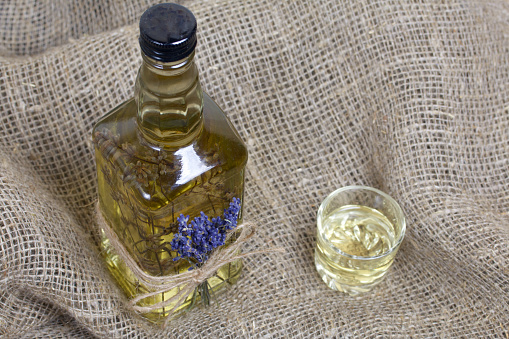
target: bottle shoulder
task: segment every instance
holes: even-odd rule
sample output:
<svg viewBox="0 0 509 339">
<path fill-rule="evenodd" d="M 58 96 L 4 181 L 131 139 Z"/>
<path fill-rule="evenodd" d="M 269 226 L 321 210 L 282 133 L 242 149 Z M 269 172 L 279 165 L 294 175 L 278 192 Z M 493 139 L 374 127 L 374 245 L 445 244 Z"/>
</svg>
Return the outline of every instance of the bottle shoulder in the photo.
<svg viewBox="0 0 509 339">
<path fill-rule="evenodd" d="M 195 139 L 186 145 L 178 147 L 172 147 L 170 142 L 167 147 L 161 147 L 158 145 L 153 145 L 146 141 L 140 134 L 137 128 L 137 107 L 134 99 L 127 100 L 113 109 L 98 120 L 92 131 L 94 142 L 97 140 L 98 135 L 106 133 L 108 138 L 114 138 L 116 142 L 121 145 L 125 143 L 129 144 L 137 149 L 144 150 L 149 153 L 159 152 L 170 153 L 180 153 L 182 149 L 187 149 L 192 148 L 201 152 L 207 152 L 208 149 L 223 153 L 228 157 L 241 158 L 245 163 L 247 160 L 247 149 L 238 132 L 221 108 L 204 92 L 203 125 L 202 129 Z"/>
</svg>

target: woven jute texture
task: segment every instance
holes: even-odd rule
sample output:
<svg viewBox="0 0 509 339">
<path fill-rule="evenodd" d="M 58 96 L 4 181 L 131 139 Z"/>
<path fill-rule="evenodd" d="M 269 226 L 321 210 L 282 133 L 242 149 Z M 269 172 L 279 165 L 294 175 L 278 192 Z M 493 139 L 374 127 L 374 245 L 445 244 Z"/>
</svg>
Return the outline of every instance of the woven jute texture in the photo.
<svg viewBox="0 0 509 339">
<path fill-rule="evenodd" d="M 138 45 L 137 17 L 154 1 L 28 1 L 3 0 L 0 4 L 0 130 L 0 334 L 7 338 L 154 338 L 182 337 L 233 338 L 359 338 L 382 337 L 509 338 L 509 4 L 505 1 L 409 1 L 391 0 L 369 1 L 236 1 L 224 0 L 182 1 L 198 18 L 199 40 L 196 57 L 204 89 L 222 106 L 248 145 L 250 156 L 246 178 L 245 219 L 260 226 L 256 237 L 244 249 L 248 251 L 268 246 L 286 248 L 286 253 L 261 254 L 246 259 L 242 279 L 208 308 L 198 307 L 163 328 L 155 327 L 128 309 L 127 300 L 108 273 L 96 244 L 95 229 L 96 180 L 91 130 L 98 118 L 132 95 L 136 73 L 141 61 Z M 374 186 L 393 196 L 405 210 L 408 226 L 405 240 L 386 279 L 369 294 L 353 297 L 329 290 L 316 273 L 313 258 L 317 210 L 321 201 L 335 188 L 355 184 Z"/>
</svg>

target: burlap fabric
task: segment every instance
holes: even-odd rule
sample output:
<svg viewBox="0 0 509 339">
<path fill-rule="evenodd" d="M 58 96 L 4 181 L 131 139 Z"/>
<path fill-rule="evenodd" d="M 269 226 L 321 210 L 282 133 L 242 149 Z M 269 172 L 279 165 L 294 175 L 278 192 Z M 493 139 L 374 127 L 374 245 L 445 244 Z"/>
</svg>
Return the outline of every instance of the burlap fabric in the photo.
<svg viewBox="0 0 509 339">
<path fill-rule="evenodd" d="M 199 41 L 197 56 L 203 87 L 225 110 L 249 147 L 250 157 L 247 172 L 245 219 L 261 225 L 257 236 L 245 250 L 253 250 L 268 245 L 286 248 L 286 254 L 273 253 L 246 258 L 243 278 L 209 308 L 196 308 L 163 330 L 149 324 L 128 309 L 127 301 L 109 276 L 96 246 L 94 231 L 96 188 L 91 128 L 99 117 L 131 95 L 140 58 L 137 42 L 137 18 L 153 1 L 3 1 L 0 5 L 0 96 L 0 215 L 0 332 L 4 337 L 103 338 L 211 337 L 216 338 L 258 337 L 325 338 L 383 337 L 509 337 L 509 3 L 502 1 L 431 1 L 420 3 L 395 0 L 373 1 L 183 1 L 198 17 Z M 313 261 L 316 209 L 330 191 L 352 183 L 378 187 L 393 196 L 404 208 L 408 223 L 406 239 L 386 280 L 370 294 L 355 298 L 329 290 L 316 273 Z"/>
</svg>

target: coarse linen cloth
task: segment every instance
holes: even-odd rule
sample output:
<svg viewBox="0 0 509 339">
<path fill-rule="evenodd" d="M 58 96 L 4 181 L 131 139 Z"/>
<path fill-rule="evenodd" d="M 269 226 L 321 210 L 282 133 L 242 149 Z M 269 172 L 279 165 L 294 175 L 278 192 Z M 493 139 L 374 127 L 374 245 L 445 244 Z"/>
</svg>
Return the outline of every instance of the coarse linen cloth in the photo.
<svg viewBox="0 0 509 339">
<path fill-rule="evenodd" d="M 197 16 L 199 40 L 196 57 L 203 87 L 225 111 L 249 148 L 244 218 L 259 225 L 257 236 L 244 250 L 256 250 L 265 246 L 285 248 L 286 252 L 257 255 L 246 259 L 242 279 L 208 308 L 200 307 L 173 321 L 164 329 L 151 325 L 129 309 L 126 298 L 109 275 L 97 245 L 95 205 L 98 200 L 91 128 L 102 115 L 132 96 L 136 72 L 141 63 L 137 23 L 142 12 L 157 1 L 85 0 L 2 0 L 0 6 L 0 334 L 7 338 L 278 338 L 462 337 L 509 338 L 509 2 L 501 0 L 403 1 L 399 0 L 243 1 L 216 0 L 182 1 Z M 404 209 L 408 224 L 406 238 L 386 279 L 369 294 L 355 297 L 329 290 L 316 272 L 313 261 L 317 210 L 321 201 L 334 189 L 353 184 L 377 187 L 394 197 Z"/>
</svg>

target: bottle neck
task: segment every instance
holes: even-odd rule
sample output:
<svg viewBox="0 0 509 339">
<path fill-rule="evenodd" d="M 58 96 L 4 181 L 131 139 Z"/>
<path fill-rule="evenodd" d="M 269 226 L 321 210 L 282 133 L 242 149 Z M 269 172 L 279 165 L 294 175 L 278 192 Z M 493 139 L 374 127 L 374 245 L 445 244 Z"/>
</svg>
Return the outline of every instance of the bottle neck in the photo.
<svg viewBox="0 0 509 339">
<path fill-rule="evenodd" d="M 135 98 L 138 110 L 137 122 L 141 134 L 151 143 L 162 146 L 170 144 L 174 145 L 189 143 L 199 132 L 202 126 L 203 94 L 199 80 L 199 73 L 194 61 L 194 52 L 180 61 L 164 63 L 150 58 L 143 54 L 143 61 L 138 74 L 135 86 Z"/>
</svg>

